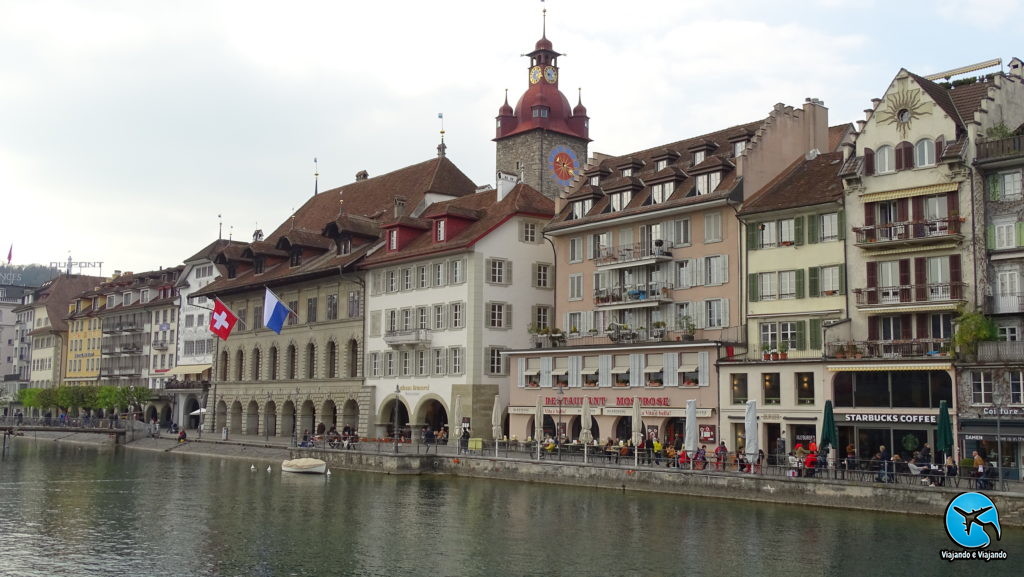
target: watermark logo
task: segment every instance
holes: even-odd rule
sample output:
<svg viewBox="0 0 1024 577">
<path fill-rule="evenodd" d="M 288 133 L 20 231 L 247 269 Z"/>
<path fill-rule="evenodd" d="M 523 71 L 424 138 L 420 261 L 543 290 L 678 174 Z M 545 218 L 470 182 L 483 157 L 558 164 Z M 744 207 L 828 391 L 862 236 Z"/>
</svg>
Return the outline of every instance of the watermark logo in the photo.
<svg viewBox="0 0 1024 577">
<path fill-rule="evenodd" d="M 988 550 L 995 541 L 1001 540 L 1001 530 L 998 511 L 992 500 L 986 495 L 976 492 L 965 492 L 952 499 L 947 506 L 944 519 L 946 533 L 953 542 L 963 548 L 962 550 L 941 550 L 941 557 L 949 561 L 974 559 L 987 561 L 1006 559 L 1007 555 L 1005 551 Z"/>
</svg>

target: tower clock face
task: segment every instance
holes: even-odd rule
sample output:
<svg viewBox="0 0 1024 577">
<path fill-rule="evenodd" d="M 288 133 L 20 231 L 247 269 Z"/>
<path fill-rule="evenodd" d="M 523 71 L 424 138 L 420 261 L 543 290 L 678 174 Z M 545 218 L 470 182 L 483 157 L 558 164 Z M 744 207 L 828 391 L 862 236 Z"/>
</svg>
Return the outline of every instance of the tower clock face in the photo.
<svg viewBox="0 0 1024 577">
<path fill-rule="evenodd" d="M 557 70 L 552 66 L 546 66 L 544 69 L 544 77 L 547 83 L 554 84 L 557 80 Z"/>
<path fill-rule="evenodd" d="M 551 171 L 552 177 L 560 186 L 566 186 L 570 184 L 578 172 L 579 168 L 577 156 L 573 150 L 564 145 L 559 145 L 552 148 L 548 156 L 548 164 Z"/>
<path fill-rule="evenodd" d="M 542 76 L 542 68 L 539 66 L 535 66 L 530 69 L 529 74 L 529 78 L 530 84 L 537 84 L 540 80 Z"/>
</svg>

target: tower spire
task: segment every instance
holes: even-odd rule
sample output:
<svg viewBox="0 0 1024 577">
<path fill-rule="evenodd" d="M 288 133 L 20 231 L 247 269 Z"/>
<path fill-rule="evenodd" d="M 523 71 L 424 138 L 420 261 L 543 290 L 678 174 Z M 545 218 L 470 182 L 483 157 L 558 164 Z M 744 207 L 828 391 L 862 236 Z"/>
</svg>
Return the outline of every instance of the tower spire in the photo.
<svg viewBox="0 0 1024 577">
<path fill-rule="evenodd" d="M 446 146 L 444 142 L 444 137 L 445 133 L 443 119 L 443 112 L 438 112 L 438 118 L 440 121 L 440 143 L 437 147 L 438 155 L 439 158 L 444 158 L 446 155 Z"/>
<path fill-rule="evenodd" d="M 314 157 L 314 196 L 318 195 L 318 175 L 319 177 L 318 168 L 318 164 L 317 159 L 318 158 Z"/>
</svg>

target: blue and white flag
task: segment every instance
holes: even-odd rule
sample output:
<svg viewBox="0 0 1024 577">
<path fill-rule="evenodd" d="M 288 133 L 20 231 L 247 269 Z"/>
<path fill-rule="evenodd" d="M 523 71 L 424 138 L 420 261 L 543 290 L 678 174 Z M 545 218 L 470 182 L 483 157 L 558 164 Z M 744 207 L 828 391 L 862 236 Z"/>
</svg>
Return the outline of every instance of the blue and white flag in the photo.
<svg viewBox="0 0 1024 577">
<path fill-rule="evenodd" d="M 264 310 L 264 326 L 274 331 L 275 333 L 280 334 L 283 327 L 284 323 L 288 316 L 289 310 L 283 302 L 267 287 L 265 295 Z"/>
</svg>

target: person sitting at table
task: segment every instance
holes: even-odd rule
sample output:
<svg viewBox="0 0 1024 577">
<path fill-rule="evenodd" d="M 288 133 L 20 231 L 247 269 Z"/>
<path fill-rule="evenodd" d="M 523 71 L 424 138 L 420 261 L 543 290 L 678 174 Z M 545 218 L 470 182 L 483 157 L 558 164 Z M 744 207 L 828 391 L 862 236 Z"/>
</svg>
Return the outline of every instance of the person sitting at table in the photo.
<svg viewBox="0 0 1024 577">
<path fill-rule="evenodd" d="M 790 469 L 788 475 L 788 476 L 795 477 L 801 476 L 800 475 L 801 462 L 793 451 L 788 453 L 788 465 Z"/>
<path fill-rule="evenodd" d="M 664 451 L 667 463 L 667 467 L 673 467 L 677 465 L 677 457 L 678 453 L 672 446 L 668 446 Z"/>
<path fill-rule="evenodd" d="M 741 473 L 745 473 L 749 471 L 750 464 L 746 456 L 743 452 L 743 448 L 737 449 L 736 457 L 737 471 Z"/>
<path fill-rule="evenodd" d="M 693 464 L 695 469 L 702 470 L 706 467 L 707 463 L 707 452 L 706 445 L 701 445 L 693 457 Z"/>
<path fill-rule="evenodd" d="M 952 479 L 958 476 L 959 472 L 959 468 L 951 455 L 947 455 L 945 461 L 945 479 Z M 938 479 L 937 485 L 942 486 L 946 482 L 941 476 Z"/>
<path fill-rule="evenodd" d="M 812 452 L 808 452 L 804 460 L 803 465 L 803 473 L 805 477 L 813 477 L 817 466 L 818 456 Z"/>
<path fill-rule="evenodd" d="M 550 453 L 554 452 L 556 447 L 556 443 L 553 437 L 549 436 L 544 442 L 544 450 Z"/>
<path fill-rule="evenodd" d="M 678 453 L 678 465 L 680 469 L 690 468 L 692 464 L 689 454 L 685 449 L 681 449 Z"/>
</svg>

